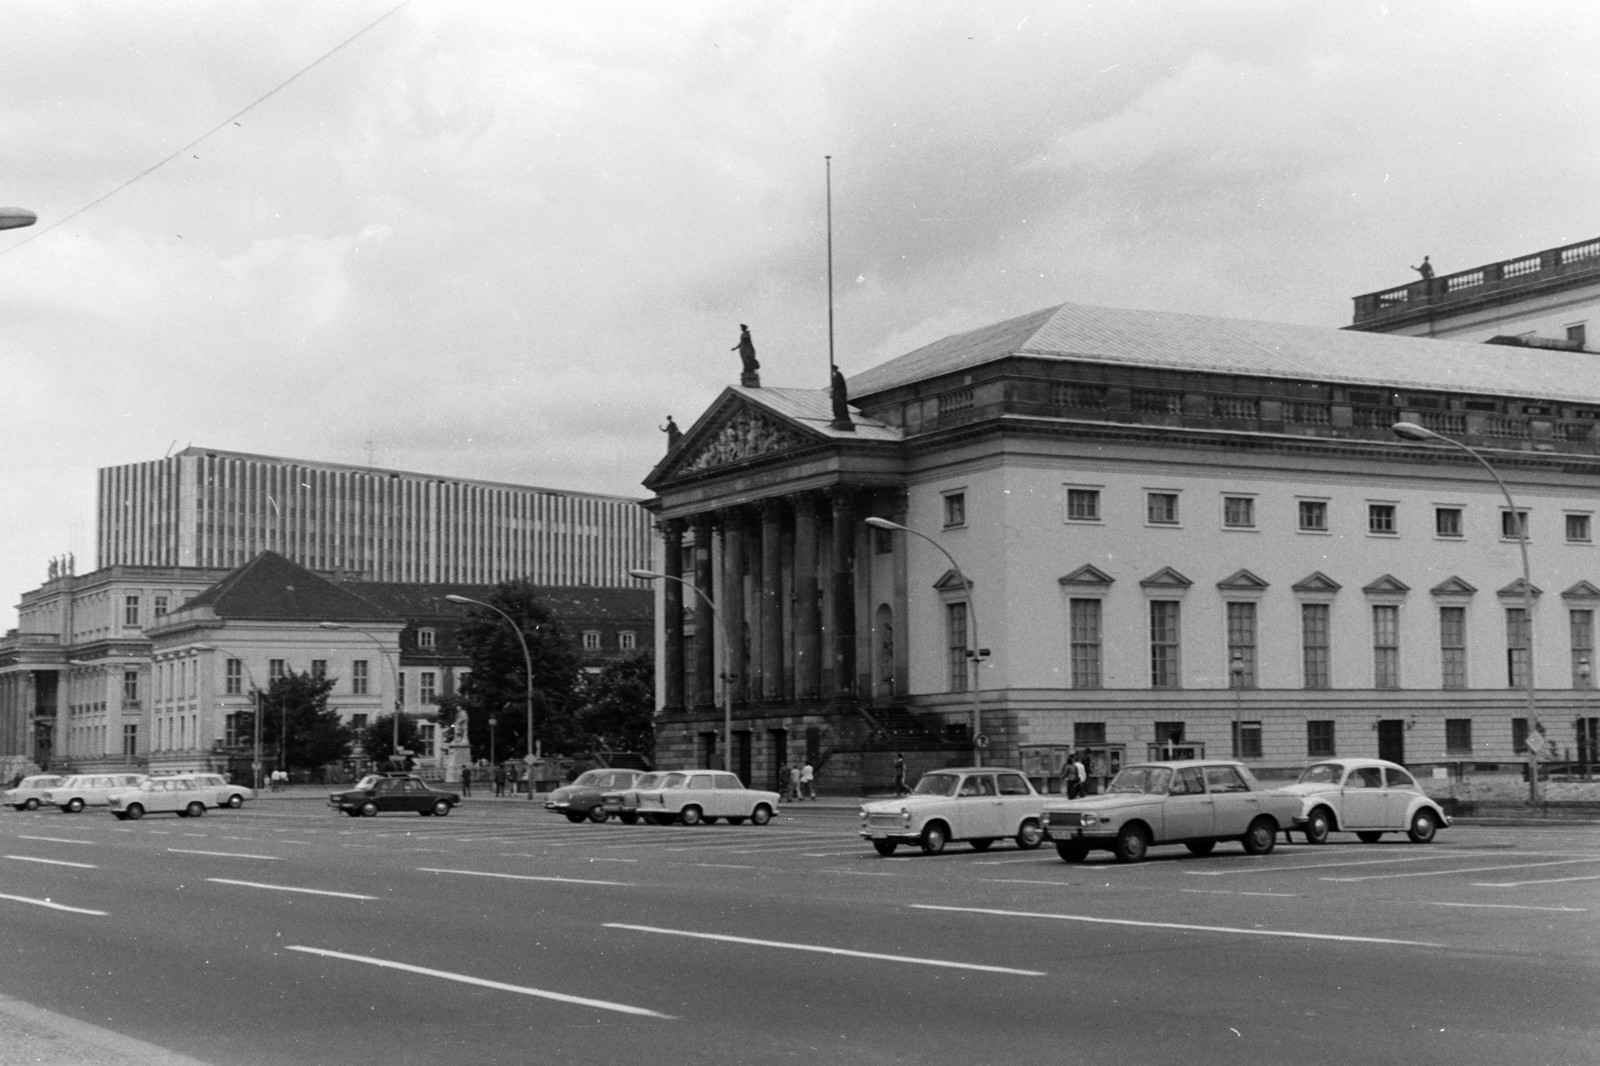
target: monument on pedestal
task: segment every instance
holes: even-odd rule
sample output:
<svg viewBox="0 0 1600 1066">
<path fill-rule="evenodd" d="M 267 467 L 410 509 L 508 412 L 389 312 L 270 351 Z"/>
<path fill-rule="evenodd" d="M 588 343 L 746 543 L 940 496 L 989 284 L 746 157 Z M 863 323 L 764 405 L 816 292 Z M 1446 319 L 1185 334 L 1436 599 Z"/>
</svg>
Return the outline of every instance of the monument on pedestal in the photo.
<svg viewBox="0 0 1600 1066">
<path fill-rule="evenodd" d="M 460 782 L 462 770 L 472 765 L 467 716 L 464 710 L 459 710 L 453 723 L 446 727 L 443 742 L 443 772 L 445 782 Z"/>
</svg>

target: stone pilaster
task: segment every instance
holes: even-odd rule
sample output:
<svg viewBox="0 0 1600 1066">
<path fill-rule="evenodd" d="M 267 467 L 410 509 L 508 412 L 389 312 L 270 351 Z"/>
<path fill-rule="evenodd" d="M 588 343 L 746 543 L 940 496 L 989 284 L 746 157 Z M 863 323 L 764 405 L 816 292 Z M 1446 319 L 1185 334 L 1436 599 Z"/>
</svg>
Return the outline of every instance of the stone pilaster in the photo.
<svg viewBox="0 0 1600 1066">
<path fill-rule="evenodd" d="M 667 710 L 681 710 L 685 705 L 685 655 L 683 625 L 683 586 L 676 580 L 665 580 L 663 584 L 664 660 L 663 664 L 664 686 L 664 705 Z M 682 545 L 683 523 L 679 520 L 668 520 L 661 523 L 663 543 L 663 573 L 672 578 L 682 578 Z"/>
<path fill-rule="evenodd" d="M 734 508 L 721 513 L 723 575 L 718 602 L 728 640 L 730 660 L 722 667 L 729 676 L 729 699 L 735 703 L 747 702 L 748 657 L 745 619 L 744 567 L 746 535 L 746 515 L 742 508 Z"/>
<path fill-rule="evenodd" d="M 693 516 L 694 544 L 694 568 L 693 583 L 702 595 L 694 595 L 694 614 L 696 631 L 694 649 L 696 670 L 693 705 L 698 708 L 714 706 L 716 701 L 716 650 L 718 639 L 716 621 L 711 604 L 716 595 L 714 584 L 712 540 L 712 515 L 708 513 Z"/>
<path fill-rule="evenodd" d="M 819 698 L 821 687 L 821 638 L 820 595 L 818 584 L 818 517 L 817 498 L 813 493 L 805 492 L 793 497 L 795 521 L 794 548 L 794 585 L 796 601 L 795 634 L 795 693 L 797 701 L 811 701 Z"/>
<path fill-rule="evenodd" d="M 762 565 L 761 582 L 761 698 L 768 702 L 778 702 L 784 696 L 782 572 L 780 553 L 783 507 L 779 501 L 769 500 L 762 503 L 760 512 Z"/>
<path fill-rule="evenodd" d="M 855 516 L 856 491 L 846 486 L 839 486 L 830 492 L 833 512 L 832 533 L 832 622 L 829 633 L 833 666 L 833 700 L 850 701 L 856 697 L 856 647 L 857 615 L 855 570 L 858 530 Z"/>
</svg>

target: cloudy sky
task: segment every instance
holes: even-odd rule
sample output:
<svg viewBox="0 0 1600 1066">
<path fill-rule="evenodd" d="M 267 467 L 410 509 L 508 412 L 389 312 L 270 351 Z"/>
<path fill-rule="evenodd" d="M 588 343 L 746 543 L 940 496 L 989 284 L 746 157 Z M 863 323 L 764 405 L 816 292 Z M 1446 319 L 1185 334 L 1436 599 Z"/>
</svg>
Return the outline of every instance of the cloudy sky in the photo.
<svg viewBox="0 0 1600 1066">
<path fill-rule="evenodd" d="M 0 233 L 0 613 L 45 578 L 48 558 L 74 550 L 80 574 L 94 566 L 94 470 L 192 445 L 629 495 L 665 447 L 657 428 L 669 411 L 686 427 L 737 372 L 737 323 L 751 323 L 768 385 L 824 387 L 827 367 L 823 156 L 833 155 L 838 360 L 849 374 L 941 336 L 1064 301 L 1342 326 L 1353 295 L 1405 282 L 1425 252 L 1443 272 L 1595 236 L 1600 15 L 1592 2 L 996 2 L 484 3 L 386 0 L 175 2 L 12 0 L 0 57 L 1 202 L 37 211 L 37 227 Z"/>
</svg>

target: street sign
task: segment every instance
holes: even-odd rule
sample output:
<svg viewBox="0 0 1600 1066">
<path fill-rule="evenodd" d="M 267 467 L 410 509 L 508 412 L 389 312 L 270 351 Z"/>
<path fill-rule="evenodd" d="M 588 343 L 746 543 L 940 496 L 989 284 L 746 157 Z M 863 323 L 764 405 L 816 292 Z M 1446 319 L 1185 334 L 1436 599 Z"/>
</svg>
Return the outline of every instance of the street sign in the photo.
<svg viewBox="0 0 1600 1066">
<path fill-rule="evenodd" d="M 525 755 L 522 761 L 527 765 L 531 766 L 538 761 L 534 755 Z"/>
<path fill-rule="evenodd" d="M 978 734 L 975 738 L 975 745 L 979 750 L 987 749 L 990 743 L 988 735 L 984 734 Z"/>
</svg>

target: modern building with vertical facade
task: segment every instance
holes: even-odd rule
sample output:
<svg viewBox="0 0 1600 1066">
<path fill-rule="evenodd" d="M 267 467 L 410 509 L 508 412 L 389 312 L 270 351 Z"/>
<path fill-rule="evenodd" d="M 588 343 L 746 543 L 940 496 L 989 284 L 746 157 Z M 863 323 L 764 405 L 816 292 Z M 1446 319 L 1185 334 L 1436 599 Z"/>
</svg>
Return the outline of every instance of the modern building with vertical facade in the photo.
<svg viewBox="0 0 1600 1066">
<path fill-rule="evenodd" d="M 123 565 L 232 569 L 269 550 L 314 570 L 343 571 L 373 581 L 424 583 L 457 582 L 485 584 L 521 577 L 543 585 L 630 586 L 629 570 L 647 564 L 650 548 L 649 519 L 638 501 L 624 498 L 254 455 L 191 447 L 164 459 L 99 470 L 97 547 L 99 567 Z"/>
<path fill-rule="evenodd" d="M 667 581 L 660 596 L 658 757 L 668 767 L 722 758 L 721 677 L 734 706 L 732 766 L 758 782 L 801 757 L 821 764 L 824 787 L 886 787 L 895 749 L 915 760 L 1017 764 L 1050 789 L 1068 749 L 1089 750 L 1102 771 L 1156 754 L 1235 755 L 1264 770 L 1331 755 L 1377 755 L 1416 765 L 1516 763 L 1529 727 L 1522 678 L 1534 671 L 1540 719 L 1557 751 L 1595 758 L 1594 621 L 1599 604 L 1600 362 L 1577 346 L 1508 346 L 1065 304 L 938 341 L 850 379 L 852 425 L 840 425 L 825 391 L 729 386 L 649 475 L 664 570 L 708 592 L 717 612 Z M 1516 494 L 1516 514 L 1472 457 L 1444 446 L 1403 442 L 1390 427 L 1412 421 L 1480 448 Z M 1534 608 L 1526 617 L 1517 524 L 1529 529 Z M 900 523 L 932 540 L 866 526 L 869 515 Z"/>
</svg>

